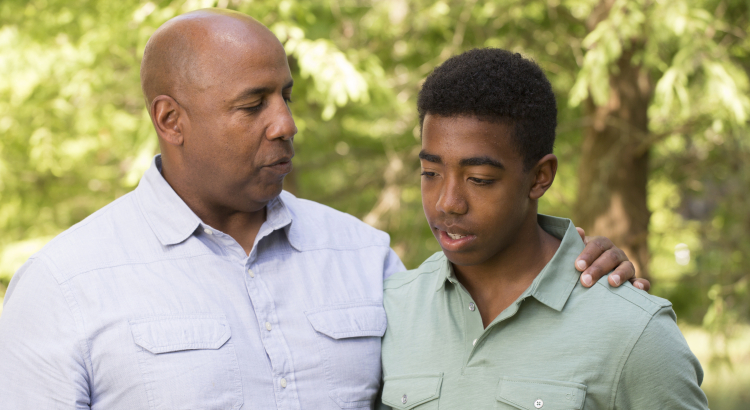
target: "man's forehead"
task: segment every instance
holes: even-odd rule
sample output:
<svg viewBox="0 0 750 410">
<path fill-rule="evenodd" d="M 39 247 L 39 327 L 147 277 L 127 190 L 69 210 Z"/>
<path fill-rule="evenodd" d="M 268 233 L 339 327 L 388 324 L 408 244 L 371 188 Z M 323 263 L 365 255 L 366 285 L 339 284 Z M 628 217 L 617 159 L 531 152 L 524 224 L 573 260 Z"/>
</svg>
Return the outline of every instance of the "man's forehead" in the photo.
<svg viewBox="0 0 750 410">
<path fill-rule="evenodd" d="M 283 47 L 275 36 L 264 27 L 257 28 L 253 23 L 221 16 L 191 33 L 195 42 L 195 67 L 199 72 L 200 81 L 207 87 L 218 86 L 231 89 L 231 94 L 239 94 L 249 88 L 266 87 L 278 87 L 292 79 L 288 66 L 287 58 Z M 224 20 L 233 23 L 227 25 Z"/>
<path fill-rule="evenodd" d="M 248 81 L 248 75 L 254 76 L 259 80 L 268 82 L 262 77 L 284 77 L 277 81 L 285 81 L 290 75 L 283 46 L 270 30 L 249 16 L 237 12 L 214 9 L 207 9 L 187 13 L 170 20 L 157 30 L 147 45 L 141 70 L 144 92 L 147 96 L 147 104 L 158 94 L 181 94 L 194 91 L 201 92 L 211 88 L 221 89 L 228 92 L 233 89 L 244 88 L 251 84 L 239 84 Z"/>
</svg>

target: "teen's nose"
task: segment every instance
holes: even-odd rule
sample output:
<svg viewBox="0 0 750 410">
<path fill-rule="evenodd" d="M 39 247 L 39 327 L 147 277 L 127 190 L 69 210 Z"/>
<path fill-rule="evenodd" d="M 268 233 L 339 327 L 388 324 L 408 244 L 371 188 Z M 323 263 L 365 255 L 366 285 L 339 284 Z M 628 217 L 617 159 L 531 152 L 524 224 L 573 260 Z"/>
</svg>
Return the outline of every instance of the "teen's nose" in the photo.
<svg viewBox="0 0 750 410">
<path fill-rule="evenodd" d="M 436 209 L 440 212 L 447 214 L 455 214 L 460 215 L 464 214 L 468 211 L 468 207 L 460 178 L 456 178 L 448 176 L 444 180 L 444 182 L 441 188 L 440 196 L 436 204 Z"/>
</svg>

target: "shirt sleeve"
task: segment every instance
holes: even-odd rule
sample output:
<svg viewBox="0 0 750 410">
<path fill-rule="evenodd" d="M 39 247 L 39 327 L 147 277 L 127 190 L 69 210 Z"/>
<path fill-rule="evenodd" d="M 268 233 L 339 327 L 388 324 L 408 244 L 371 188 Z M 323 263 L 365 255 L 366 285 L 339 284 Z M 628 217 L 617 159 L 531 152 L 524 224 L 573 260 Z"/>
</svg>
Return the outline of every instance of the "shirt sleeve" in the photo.
<svg viewBox="0 0 750 410">
<path fill-rule="evenodd" d="M 0 392 L 3 408 L 14 409 L 90 409 L 88 374 L 81 348 L 86 343 L 79 335 L 71 306 L 65 295 L 65 291 L 52 276 L 44 260 L 30 259 L 19 270 L 12 279 L 5 297 L 3 312 L 0 318 Z"/>
<path fill-rule="evenodd" d="M 675 315 L 670 306 L 662 309 L 654 315 L 633 348 L 623 368 L 616 393 L 614 409 L 650 410 L 655 409 L 708 409 L 707 399 L 700 387 L 703 379 L 703 371 L 699 362 L 693 354 L 675 322 Z"/>
<path fill-rule="evenodd" d="M 406 269 L 404 265 L 397 254 L 390 247 L 384 264 L 384 273 L 383 280 L 396 273 L 406 271 Z"/>
</svg>

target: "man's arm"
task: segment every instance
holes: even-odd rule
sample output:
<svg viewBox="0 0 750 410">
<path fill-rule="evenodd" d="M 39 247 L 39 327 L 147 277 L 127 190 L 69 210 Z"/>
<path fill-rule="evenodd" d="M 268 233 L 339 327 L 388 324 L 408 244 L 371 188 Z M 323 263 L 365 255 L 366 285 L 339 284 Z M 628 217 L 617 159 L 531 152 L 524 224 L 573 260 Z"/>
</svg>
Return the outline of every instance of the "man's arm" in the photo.
<svg viewBox="0 0 750 410">
<path fill-rule="evenodd" d="M 0 395 L 3 409 L 90 409 L 88 376 L 82 351 L 86 342 L 80 337 L 71 307 L 60 286 L 51 274 L 43 260 L 29 259 L 11 280 L 4 303 L 3 313 L 0 318 Z"/>
<path fill-rule="evenodd" d="M 672 308 L 666 307 L 657 312 L 646 327 L 633 348 L 623 368 L 615 397 L 615 409 L 649 410 L 656 409 L 708 409 L 707 399 L 700 387 L 703 379 L 703 371 L 697 359 L 692 353 L 675 322 L 675 316 Z"/>
</svg>

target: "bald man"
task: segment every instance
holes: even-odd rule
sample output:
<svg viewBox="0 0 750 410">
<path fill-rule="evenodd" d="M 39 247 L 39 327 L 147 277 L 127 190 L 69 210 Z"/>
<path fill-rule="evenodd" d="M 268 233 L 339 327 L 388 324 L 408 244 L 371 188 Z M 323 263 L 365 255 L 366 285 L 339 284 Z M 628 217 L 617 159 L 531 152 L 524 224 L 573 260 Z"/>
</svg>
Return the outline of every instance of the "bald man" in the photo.
<svg viewBox="0 0 750 410">
<path fill-rule="evenodd" d="M 387 324 L 382 306 L 382 279 L 405 268 L 390 247 L 388 235 L 333 209 L 282 192 L 282 179 L 290 172 L 296 128 L 288 107 L 293 84 L 283 47 L 268 29 L 248 16 L 229 11 L 201 10 L 174 18 L 157 30 L 146 46 L 141 71 L 143 92 L 162 149 L 136 189 L 58 236 L 22 266 L 8 288 L 0 324 L 0 408 L 5 409 L 332 409 L 371 408 L 380 385 L 380 343 Z M 617 273 L 623 281 L 633 276 L 632 266 L 615 247 L 591 264 L 611 244 L 599 238 L 581 254 L 589 266 L 582 281 L 589 285 L 620 263 Z"/>
</svg>

